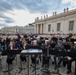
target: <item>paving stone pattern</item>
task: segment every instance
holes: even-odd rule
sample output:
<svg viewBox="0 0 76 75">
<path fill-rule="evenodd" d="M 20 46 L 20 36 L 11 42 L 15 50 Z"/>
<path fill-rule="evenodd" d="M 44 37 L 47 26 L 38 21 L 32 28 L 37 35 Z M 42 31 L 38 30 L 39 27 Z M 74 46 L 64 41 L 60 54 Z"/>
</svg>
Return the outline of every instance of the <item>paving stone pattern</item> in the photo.
<svg viewBox="0 0 76 75">
<path fill-rule="evenodd" d="M 19 70 L 20 64 L 20 58 L 18 54 L 13 62 L 12 66 L 11 64 L 9 68 L 13 70 L 10 71 L 10 75 L 27 75 L 27 68 L 28 69 L 27 64 L 29 63 L 25 62 L 27 63 L 23 62 L 22 63 L 22 68 L 26 68 L 26 69 L 22 70 L 19 74 L 20 68 Z M 47 73 L 40 71 L 43 69 L 45 68 L 42 68 L 41 66 L 42 61 L 41 63 L 40 61 L 38 65 L 37 63 L 37 69 L 38 67 L 37 71 L 36 69 L 37 75 L 57 75 L 59 74 L 55 74 L 51 73 L 52 72 L 56 72 L 58 71 L 54 69 L 54 65 L 52 65 L 51 60 L 50 58 L 50 62 L 48 63 L 50 63 L 50 67 L 48 68 L 47 68 L 50 72 L 50 73 L 49 73 L 45 72 Z M 7 56 L 2 56 L 2 59 L 0 61 L 0 75 L 8 75 L 8 72 L 3 72 L 6 71 L 8 69 L 6 61 Z M 62 63 L 61 66 L 59 69 L 59 73 L 62 75 L 67 75 L 66 72 L 67 72 L 67 68 L 62 66 Z M 35 75 L 35 71 L 33 71 L 34 69 L 33 65 L 34 66 L 33 64 L 31 67 L 29 65 L 30 70 L 29 68 L 30 72 L 29 71 L 30 74 L 28 75 Z M 73 62 L 72 65 L 72 73 L 68 75 L 74 75 L 75 62 Z M 31 60 L 29 60 L 29 61 L 31 65 Z M 47 70 L 45 70 L 45 71 L 46 71 Z"/>
</svg>

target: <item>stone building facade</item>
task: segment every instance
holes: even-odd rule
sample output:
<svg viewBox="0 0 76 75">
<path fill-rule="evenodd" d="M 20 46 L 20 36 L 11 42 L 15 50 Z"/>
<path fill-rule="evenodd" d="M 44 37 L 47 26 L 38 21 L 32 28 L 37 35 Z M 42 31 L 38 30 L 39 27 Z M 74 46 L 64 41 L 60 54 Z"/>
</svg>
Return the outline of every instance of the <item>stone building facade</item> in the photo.
<svg viewBox="0 0 76 75">
<path fill-rule="evenodd" d="M 52 14 L 54 15 L 53 16 L 49 16 L 49 18 L 47 14 L 45 17 L 45 14 L 43 19 L 42 20 L 42 16 L 40 20 L 38 16 L 35 20 L 35 33 L 40 34 L 58 34 L 56 33 L 63 34 L 67 34 L 71 33 L 76 34 L 76 9 L 70 10 L 67 9 L 69 8 L 65 9 L 64 8 L 64 12 L 57 14 L 56 12 Z"/>
<path fill-rule="evenodd" d="M 17 26 L 5 27 L 1 29 L 2 32 L 0 33 L 7 34 L 23 34 L 30 33 L 34 33 L 34 26 L 33 25 L 31 26 L 27 26 L 21 27 L 23 26 Z"/>
</svg>

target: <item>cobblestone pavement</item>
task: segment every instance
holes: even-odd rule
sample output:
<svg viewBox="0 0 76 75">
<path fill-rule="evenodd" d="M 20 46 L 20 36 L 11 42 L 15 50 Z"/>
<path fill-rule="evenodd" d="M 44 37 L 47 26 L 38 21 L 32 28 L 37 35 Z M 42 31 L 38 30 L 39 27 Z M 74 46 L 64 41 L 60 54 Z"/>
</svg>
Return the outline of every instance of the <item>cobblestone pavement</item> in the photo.
<svg viewBox="0 0 76 75">
<path fill-rule="evenodd" d="M 19 58 L 19 55 L 16 56 L 15 60 L 14 60 L 12 65 L 10 65 L 10 67 L 9 67 L 11 70 L 10 70 L 10 75 L 27 75 L 27 70 L 28 68 L 27 68 L 27 65 L 28 63 L 27 62 L 25 63 L 25 62 L 22 62 L 22 68 L 26 68 L 26 69 L 23 70 L 19 74 L 20 69 L 19 68 L 20 67 L 20 58 Z M 7 68 L 6 58 L 7 58 L 7 56 L 2 56 L 2 60 L 0 61 L 1 62 L 0 65 L 2 64 L 2 69 L 0 69 L 0 75 L 8 75 L 8 72 L 3 72 L 6 71 L 8 68 Z M 36 70 L 37 73 L 37 75 L 39 74 L 39 75 L 58 75 L 58 74 L 53 74 L 53 73 L 48 74 L 41 71 L 43 68 L 41 67 L 41 63 L 37 64 L 37 68 L 40 68 Z M 61 75 L 68 75 L 66 73 L 67 72 L 67 68 L 65 67 L 65 68 L 62 66 L 59 69 L 59 73 L 61 73 Z M 54 69 L 54 65 L 51 64 L 51 59 L 50 59 L 50 67 L 49 68 L 47 68 L 50 72 L 53 72 L 53 71 L 56 72 L 57 70 Z M 29 75 L 35 75 L 35 71 L 33 71 L 34 69 L 33 67 L 30 67 L 30 69 L 29 68 L 30 72 L 29 72 L 30 74 Z M 70 74 L 69 75 L 74 75 L 74 69 L 75 67 L 74 66 L 76 65 L 74 64 L 75 62 L 72 63 L 72 73 Z M 31 60 L 30 60 L 30 64 L 31 64 Z M 1 67 L 1 66 L 0 66 Z"/>
</svg>

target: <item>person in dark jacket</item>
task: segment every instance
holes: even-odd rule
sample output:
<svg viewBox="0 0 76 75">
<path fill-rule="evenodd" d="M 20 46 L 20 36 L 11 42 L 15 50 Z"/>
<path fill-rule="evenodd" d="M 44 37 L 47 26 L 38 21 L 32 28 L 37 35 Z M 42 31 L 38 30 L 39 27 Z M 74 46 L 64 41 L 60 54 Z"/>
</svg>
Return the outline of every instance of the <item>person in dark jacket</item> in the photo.
<svg viewBox="0 0 76 75">
<path fill-rule="evenodd" d="M 67 70 L 68 68 L 67 74 L 71 73 L 71 68 L 73 60 L 74 61 L 76 61 L 76 57 L 73 57 L 67 56 L 67 61 L 68 59 L 67 64 Z M 75 40 L 74 45 L 70 50 L 70 52 L 72 52 L 76 53 L 76 42 Z M 76 66 L 75 68 L 75 75 L 76 75 Z"/>
<path fill-rule="evenodd" d="M 32 42 L 32 46 L 31 44 L 30 49 L 41 49 L 41 45 L 40 47 L 37 43 L 37 40 L 33 40 Z M 36 62 L 36 59 L 38 55 L 32 54 L 31 59 L 33 64 L 37 63 Z"/>
<path fill-rule="evenodd" d="M 68 43 L 70 42 L 65 39 L 67 38 L 64 38 L 62 43 L 65 49 L 65 51 L 69 50 L 71 47 L 72 46 Z M 67 61 L 66 57 L 64 57 L 63 62 L 63 66 L 66 67 Z"/>
<path fill-rule="evenodd" d="M 27 43 L 25 39 L 23 39 L 22 42 L 21 49 L 24 50 L 29 49 L 27 47 Z M 21 61 L 25 61 L 26 63 L 26 55 L 20 55 L 20 57 Z"/>
<path fill-rule="evenodd" d="M 63 57 L 61 56 L 56 56 L 55 54 L 54 58 L 55 68 L 56 70 L 57 66 L 60 67 L 61 61 L 62 63 Z M 57 44 L 56 44 L 54 49 L 56 50 L 63 51 L 64 50 L 64 46 L 62 45 L 62 41 L 60 40 L 58 40 Z M 57 62 L 57 57 L 58 59 L 58 65 Z"/>
<path fill-rule="evenodd" d="M 50 44 L 49 40 L 45 40 L 45 45 L 44 43 L 42 47 L 43 53 L 43 54 L 42 58 L 43 56 L 42 61 L 42 67 L 44 67 L 44 65 L 48 65 L 46 66 L 49 67 L 49 63 L 50 55 L 49 56 L 50 52 L 49 54 L 50 51 L 49 51 L 51 47 Z"/>
<path fill-rule="evenodd" d="M 9 64 L 12 64 L 12 62 L 15 58 L 15 55 L 10 54 L 9 51 L 11 50 L 15 50 L 16 49 L 14 43 L 14 41 L 10 41 L 9 45 L 7 49 L 8 53 L 6 62 Z"/>
<path fill-rule="evenodd" d="M 62 43 L 65 49 L 67 50 L 71 48 L 71 47 L 68 41 L 65 40 L 67 39 L 63 39 L 63 42 Z"/>
</svg>

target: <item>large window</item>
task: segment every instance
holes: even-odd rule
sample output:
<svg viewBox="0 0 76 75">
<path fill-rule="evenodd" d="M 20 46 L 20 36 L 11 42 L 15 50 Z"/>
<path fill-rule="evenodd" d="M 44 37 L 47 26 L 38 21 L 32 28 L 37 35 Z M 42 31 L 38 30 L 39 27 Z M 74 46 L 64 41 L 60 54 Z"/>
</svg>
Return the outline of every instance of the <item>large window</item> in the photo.
<svg viewBox="0 0 76 75">
<path fill-rule="evenodd" d="M 60 27 L 61 23 L 57 23 L 57 31 L 60 31 Z"/>
<path fill-rule="evenodd" d="M 74 21 L 69 21 L 69 31 L 72 31 L 74 27 Z"/>
<path fill-rule="evenodd" d="M 51 24 L 49 24 L 48 27 L 48 32 L 52 31 L 51 30 Z"/>
</svg>

